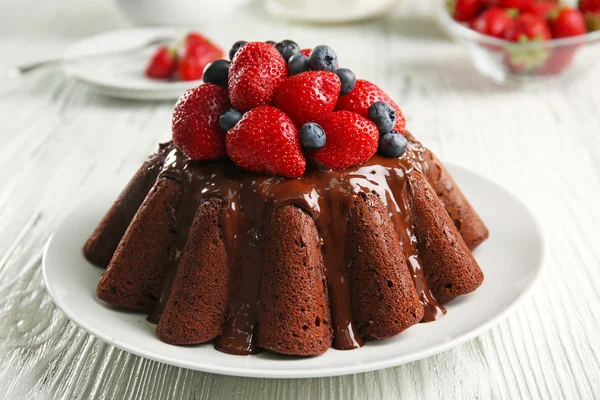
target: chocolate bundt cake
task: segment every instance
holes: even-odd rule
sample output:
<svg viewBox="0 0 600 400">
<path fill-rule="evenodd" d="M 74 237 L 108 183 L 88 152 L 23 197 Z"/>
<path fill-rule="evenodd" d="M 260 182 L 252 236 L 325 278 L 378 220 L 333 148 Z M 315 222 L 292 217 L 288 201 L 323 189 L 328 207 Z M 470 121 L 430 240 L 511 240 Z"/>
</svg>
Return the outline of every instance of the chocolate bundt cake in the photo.
<svg viewBox="0 0 600 400">
<path fill-rule="evenodd" d="M 254 42 L 232 48 L 232 61 L 207 66 L 205 83 L 187 92 L 179 100 L 173 116 L 173 141 L 165 144 L 142 165 L 84 245 L 84 256 L 92 263 L 107 268 L 97 287 L 97 297 L 109 305 L 147 313 L 159 339 L 173 345 L 192 345 L 214 341 L 217 350 L 238 355 L 254 354 L 262 349 L 286 355 L 319 355 L 331 348 L 346 350 L 361 347 L 365 341 L 393 337 L 416 323 L 433 321 L 445 315 L 444 303 L 478 289 L 484 277 L 471 251 L 489 237 L 487 228 L 439 160 L 405 129 L 406 122 L 399 107 L 376 84 L 356 79 L 350 70 L 338 71 L 336 53 L 325 45 L 302 53 L 292 41 L 274 47 L 267 43 Z"/>
<path fill-rule="evenodd" d="M 417 142 L 412 140 L 406 153 L 400 159 L 375 156 L 370 161 L 345 171 L 331 171 L 311 164 L 303 177 L 294 180 L 255 174 L 240 169 L 228 160 L 200 164 L 190 159 L 172 143 L 161 145 L 158 153 L 150 157 L 137 172 L 86 243 L 83 251 L 88 261 L 108 268 L 98 285 L 97 296 L 109 305 L 151 313 L 160 339 L 170 344 L 196 344 L 216 340 L 217 349 L 234 354 L 251 354 L 262 348 L 284 354 L 311 355 L 323 353 L 327 348 L 350 349 L 361 346 L 363 341 L 393 336 L 421 321 L 432 321 L 444 315 L 442 304 L 458 296 L 472 292 L 483 282 L 483 275 L 470 250 L 489 236 L 486 227 L 434 155 Z M 154 186 L 148 188 L 147 172 L 157 171 Z M 138 207 L 139 196 L 132 198 L 128 193 L 149 192 Z M 139 208 L 133 216 L 130 209 Z"/>
</svg>

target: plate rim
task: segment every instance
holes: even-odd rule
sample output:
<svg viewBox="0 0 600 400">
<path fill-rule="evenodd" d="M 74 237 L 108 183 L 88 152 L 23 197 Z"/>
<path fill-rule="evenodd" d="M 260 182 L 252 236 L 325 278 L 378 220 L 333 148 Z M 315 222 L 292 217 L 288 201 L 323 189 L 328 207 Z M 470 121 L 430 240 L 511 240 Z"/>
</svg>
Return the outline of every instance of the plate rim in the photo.
<svg viewBox="0 0 600 400">
<path fill-rule="evenodd" d="M 71 314 L 68 307 L 64 307 L 55 292 L 56 288 L 48 286 L 48 277 L 47 256 L 58 229 L 51 234 L 44 247 L 42 258 L 42 273 L 45 287 L 54 303 L 67 317 L 70 321 L 94 337 L 121 350 L 147 359 L 174 366 L 205 372 L 229 376 L 253 378 L 284 379 L 295 379 L 329 377 L 369 372 L 398 366 L 426 358 L 445 351 L 471 340 L 489 330 L 502 321 L 527 299 L 538 282 L 546 267 L 549 250 L 547 239 L 536 212 L 520 197 L 497 182 L 477 172 L 455 163 L 445 162 L 444 165 L 450 170 L 461 170 L 485 180 L 501 189 L 529 213 L 539 237 L 540 247 L 539 262 L 529 282 L 511 304 L 502 311 L 484 323 L 468 332 L 452 340 L 409 355 L 402 355 L 379 361 L 370 362 L 366 364 L 358 364 L 342 367 L 322 367 L 303 370 L 287 370 L 262 368 L 257 369 L 223 366 L 200 365 L 168 356 L 156 356 L 150 352 L 133 348 L 118 339 L 112 338 L 90 327 L 85 323 L 80 323 L 77 317 Z M 57 228 L 70 218 L 82 204 L 78 203 L 57 226 Z"/>
</svg>

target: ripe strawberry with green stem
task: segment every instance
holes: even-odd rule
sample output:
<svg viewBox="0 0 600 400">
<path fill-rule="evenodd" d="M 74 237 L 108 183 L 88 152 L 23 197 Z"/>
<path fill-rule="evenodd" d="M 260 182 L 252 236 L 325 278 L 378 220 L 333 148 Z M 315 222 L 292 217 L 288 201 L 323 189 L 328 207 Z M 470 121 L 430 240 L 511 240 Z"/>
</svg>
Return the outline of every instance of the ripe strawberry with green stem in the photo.
<svg viewBox="0 0 600 400">
<path fill-rule="evenodd" d="M 529 7 L 536 3 L 536 0 L 499 0 L 496 5 L 502 8 L 511 9 L 515 9 L 521 12 L 523 12 Z"/>
<path fill-rule="evenodd" d="M 178 101 L 175 107 L 172 120 L 172 133 L 175 144 L 191 159 L 202 161 L 215 160 L 225 156 L 225 135 L 219 125 L 219 116 L 231 106 L 226 89 L 213 84 L 203 84 L 185 92 Z"/>
<path fill-rule="evenodd" d="M 170 79 L 174 74 L 177 68 L 177 55 L 176 50 L 165 46 L 161 46 L 156 51 L 151 58 L 146 68 L 145 73 L 146 76 L 152 79 Z"/>
<path fill-rule="evenodd" d="M 531 5 L 524 10 L 523 13 L 531 14 L 536 16 L 545 20 L 549 19 L 550 14 L 557 8 L 557 4 L 553 2 L 549 1 L 540 1 Z"/>
<path fill-rule="evenodd" d="M 179 61 L 178 72 L 180 79 L 188 81 L 201 79 L 205 67 L 211 62 L 223 57 L 223 50 L 206 38 L 198 33 L 192 32 L 186 36 Z"/>
<path fill-rule="evenodd" d="M 406 126 L 406 120 L 399 106 L 378 86 L 366 80 L 358 79 L 354 89 L 348 94 L 339 97 L 335 109 L 336 111 L 343 110 L 351 111 L 360 115 L 365 118 L 368 118 L 368 108 L 374 103 L 379 101 L 389 103 L 396 111 L 396 124 L 393 130 L 400 133 L 404 133 Z"/>
<path fill-rule="evenodd" d="M 582 35 L 587 32 L 585 19 L 581 11 L 574 8 L 565 7 L 558 10 L 556 15 L 551 15 L 550 22 L 550 27 L 553 38 L 562 38 Z"/>
<path fill-rule="evenodd" d="M 512 24 L 517 14 L 517 10 L 509 10 L 497 7 L 493 7 L 486 10 L 481 14 L 469 23 L 470 28 L 482 34 L 500 38 L 504 38 L 504 33 L 510 24 Z"/>
<path fill-rule="evenodd" d="M 551 33 L 547 22 L 541 18 L 531 14 L 521 14 L 514 22 L 507 27 L 504 34 L 505 39 L 513 42 L 517 42 L 518 44 L 507 46 L 506 62 L 509 69 L 514 72 L 519 73 L 527 73 L 543 65 L 549 57 L 549 52 L 542 42 L 546 41 L 551 39 Z"/>
<path fill-rule="evenodd" d="M 454 19 L 460 22 L 468 22 L 474 18 L 484 9 L 485 5 L 483 0 L 449 0 L 446 2 L 446 6 L 449 13 Z"/>
<path fill-rule="evenodd" d="M 325 145 L 321 148 L 315 151 L 309 152 L 309 156 L 326 166 L 334 170 L 342 170 L 369 160 L 376 152 L 378 147 L 379 133 L 375 124 L 369 120 L 353 112 L 347 111 L 338 111 L 332 113 L 318 121 L 319 125 L 324 129 L 327 138 Z"/>
<path fill-rule="evenodd" d="M 271 104 L 274 98 L 276 89 L 288 74 L 286 62 L 277 50 L 271 44 L 260 42 L 251 42 L 239 49 L 231 62 L 229 70 L 229 87 L 231 102 L 237 110 L 244 112 L 259 106 Z"/>
<path fill-rule="evenodd" d="M 275 94 L 275 105 L 292 119 L 297 127 L 301 127 L 304 123 L 317 121 L 320 117 L 329 113 L 335 108 L 340 92 L 341 84 L 340 80 L 336 74 L 328 71 L 309 71 L 286 78 L 278 87 Z"/>
<path fill-rule="evenodd" d="M 295 178 L 300 176 L 305 172 L 306 162 L 301 149 L 298 132 L 291 119 L 279 109 L 271 106 L 259 106 L 247 112 L 235 126 L 229 130 L 226 136 L 226 145 L 227 153 L 235 164 L 244 169 L 255 172 L 282 176 L 286 178 Z"/>
<path fill-rule="evenodd" d="M 550 29 L 545 20 L 537 16 L 530 14 L 521 14 L 515 19 L 514 23 L 507 27 L 504 34 L 504 38 L 509 41 L 518 42 L 537 41 L 550 40 L 552 37 Z"/>
<path fill-rule="evenodd" d="M 590 32 L 600 30 L 600 0 L 579 0 L 579 9 L 584 13 L 584 17 L 586 21 L 588 31 Z"/>
<path fill-rule="evenodd" d="M 564 38 L 582 35 L 586 33 L 586 25 L 583 15 L 580 10 L 567 7 L 562 7 L 555 10 L 549 14 L 550 21 L 549 21 L 552 34 L 554 38 Z M 559 75 L 571 65 L 577 50 L 581 45 L 576 43 L 575 44 L 563 45 L 549 49 L 550 55 L 546 62 L 540 67 L 536 69 L 536 74 L 546 76 Z"/>
</svg>

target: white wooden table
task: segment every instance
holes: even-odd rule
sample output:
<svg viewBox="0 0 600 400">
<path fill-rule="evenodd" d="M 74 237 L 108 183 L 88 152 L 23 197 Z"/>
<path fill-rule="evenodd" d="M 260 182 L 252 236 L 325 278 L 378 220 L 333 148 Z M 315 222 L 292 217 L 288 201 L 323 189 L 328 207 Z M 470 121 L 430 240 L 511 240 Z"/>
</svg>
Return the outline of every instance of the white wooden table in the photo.
<svg viewBox="0 0 600 400">
<path fill-rule="evenodd" d="M 590 76 L 573 83 L 524 92 L 501 90 L 478 78 L 464 51 L 445 37 L 430 18 L 430 1 L 405 0 L 393 14 L 382 20 L 342 27 L 292 26 L 268 19 L 258 11 L 246 12 L 226 22 L 218 21 L 199 27 L 226 47 L 237 39 L 259 40 L 291 38 L 306 46 L 327 43 L 336 49 L 343 65 L 385 87 L 404 109 L 412 131 L 445 159 L 479 171 L 519 194 L 540 216 L 551 250 L 543 277 L 525 303 L 505 321 L 475 340 L 433 357 L 396 368 L 353 376 L 300 380 L 264 380 L 220 376 L 171 367 L 123 352 L 86 334 L 57 310 L 44 288 L 41 273 L 41 249 L 58 222 L 79 202 L 93 194 L 97 186 L 124 185 L 146 155 L 168 137 L 173 102 L 143 103 L 104 98 L 83 85 L 68 79 L 58 70 L 43 71 L 20 82 L 0 81 L 0 163 L 2 188 L 0 192 L 0 397 L 9 399 L 92 398 L 298 399 L 480 398 L 600 398 L 600 86 L 600 67 Z M 128 26 L 110 1 L 37 0 L 1 0 L 0 5 L 0 67 L 55 55 L 74 41 L 96 33 Z"/>
</svg>

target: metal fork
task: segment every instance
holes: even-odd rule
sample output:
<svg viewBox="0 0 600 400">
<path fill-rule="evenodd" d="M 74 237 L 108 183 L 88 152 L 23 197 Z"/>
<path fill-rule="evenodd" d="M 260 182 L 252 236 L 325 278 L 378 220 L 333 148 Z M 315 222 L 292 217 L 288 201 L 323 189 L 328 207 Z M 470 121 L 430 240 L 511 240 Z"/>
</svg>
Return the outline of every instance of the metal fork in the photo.
<svg viewBox="0 0 600 400">
<path fill-rule="evenodd" d="M 153 38 L 148 41 L 141 44 L 124 49 L 114 50 L 103 52 L 90 54 L 86 54 L 70 57 L 61 57 L 55 58 L 23 64 L 12 68 L 8 75 L 15 77 L 20 77 L 38 69 L 51 66 L 61 65 L 67 63 L 86 61 L 102 58 L 119 56 L 125 54 L 143 50 L 149 47 L 167 43 L 175 40 L 175 37 L 166 35 Z"/>
</svg>

